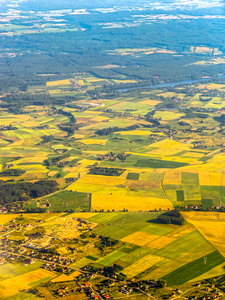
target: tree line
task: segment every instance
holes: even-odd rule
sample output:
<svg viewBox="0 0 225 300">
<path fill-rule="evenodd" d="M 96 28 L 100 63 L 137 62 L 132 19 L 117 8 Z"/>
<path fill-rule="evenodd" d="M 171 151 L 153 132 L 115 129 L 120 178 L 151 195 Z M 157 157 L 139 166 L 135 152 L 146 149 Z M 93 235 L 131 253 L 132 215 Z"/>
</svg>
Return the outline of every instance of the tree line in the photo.
<svg viewBox="0 0 225 300">
<path fill-rule="evenodd" d="M 5 204 L 13 202 L 23 201 L 27 201 L 31 198 L 36 198 L 44 196 L 54 192 L 57 190 L 58 183 L 54 180 L 41 180 L 33 183 L 29 182 L 19 182 L 11 184 L 7 183 L 4 183 L 4 181 L 0 181 L 0 204 Z"/>
</svg>

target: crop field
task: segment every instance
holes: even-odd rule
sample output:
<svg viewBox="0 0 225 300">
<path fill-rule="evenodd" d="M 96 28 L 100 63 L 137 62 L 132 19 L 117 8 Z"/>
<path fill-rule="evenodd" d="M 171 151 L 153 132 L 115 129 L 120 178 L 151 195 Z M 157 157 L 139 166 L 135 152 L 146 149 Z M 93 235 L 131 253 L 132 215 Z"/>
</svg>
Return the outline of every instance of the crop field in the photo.
<svg viewBox="0 0 225 300">
<path fill-rule="evenodd" d="M 145 232 L 140 232 L 138 231 L 134 233 L 125 237 L 126 238 L 120 239 L 124 242 L 130 243 L 133 244 L 140 246 L 144 246 L 154 240 L 158 238 L 159 237 L 158 235 L 150 234 L 149 234 Z"/>
<path fill-rule="evenodd" d="M 96 228 L 95 232 L 101 235 L 110 237 L 125 242 L 123 246 L 95 261 L 99 265 L 106 266 L 110 266 L 116 263 L 124 267 L 123 272 L 128 278 L 132 278 L 136 276 L 143 279 L 158 278 L 165 279 L 170 287 L 171 286 L 184 283 L 188 281 L 193 281 L 199 277 L 204 278 L 208 272 L 214 277 L 217 273 L 221 274 L 222 267 L 225 263 L 224 259 L 215 249 L 194 226 L 188 223 L 181 226 L 175 225 L 155 224 L 154 220 L 160 213 L 135 213 L 123 212 L 119 213 L 98 213 L 88 218 L 89 221 L 101 224 L 101 226 Z M 87 264 L 91 264 L 91 260 L 87 257 L 80 260 L 73 265 L 78 268 Z M 195 220 L 198 216 L 198 213 L 187 213 L 183 216 L 194 214 Z M 213 220 L 218 220 L 219 216 L 214 215 Z M 205 214 L 210 216 L 210 212 Z M 207 262 L 205 265 L 205 258 Z"/>
<path fill-rule="evenodd" d="M 6 215 L 2 214 L 0 216 L 0 224 L 4 224 L 7 223 L 12 220 L 15 219 L 15 215 L 11 214 L 4 214 Z"/>
<path fill-rule="evenodd" d="M 161 102 L 156 100 L 146 99 L 148 100 L 143 100 L 139 102 L 141 104 L 153 106 L 157 105 L 157 104 Z"/>
<path fill-rule="evenodd" d="M 5 297 L 13 295 L 17 293 L 23 289 L 28 289 L 32 286 L 34 286 L 41 283 L 42 282 L 48 281 L 54 277 L 55 277 L 55 274 L 46 270 L 40 269 L 33 271 L 8 279 L 6 279 L 0 282 L 1 291 L 1 295 Z"/>
<path fill-rule="evenodd" d="M 72 84 L 70 80 L 66 79 L 65 80 L 51 81 L 46 83 L 47 88 L 48 87 L 61 86 L 71 85 Z"/>
<path fill-rule="evenodd" d="M 97 193 L 97 192 L 92 194 L 92 210 L 99 210 L 104 209 L 105 211 L 108 210 L 113 211 L 111 210 L 120 211 L 124 210 L 133 211 L 139 211 L 143 210 L 145 211 L 158 209 L 167 210 L 172 208 L 172 205 L 170 201 L 164 198 L 150 197 L 138 196 L 134 195 L 133 197 L 131 196 L 127 196 L 112 190 L 111 194 L 103 194 Z"/>
<path fill-rule="evenodd" d="M 225 244 L 223 241 L 223 236 L 225 228 L 225 220 L 223 214 L 224 213 L 218 213 L 214 212 L 210 213 L 206 212 L 198 212 L 200 213 L 193 212 L 187 213 L 189 212 L 184 212 L 183 214 L 185 218 L 197 228 L 207 240 L 209 240 L 220 253 L 225 257 Z"/>
<path fill-rule="evenodd" d="M 41 199 L 43 200 L 38 203 L 39 207 L 45 207 L 47 206 L 49 212 L 66 211 L 71 211 L 69 210 L 78 211 L 89 211 L 90 209 L 90 202 L 91 198 L 89 194 L 83 193 L 79 193 L 66 191 L 62 191 L 48 197 L 43 198 Z"/>
</svg>

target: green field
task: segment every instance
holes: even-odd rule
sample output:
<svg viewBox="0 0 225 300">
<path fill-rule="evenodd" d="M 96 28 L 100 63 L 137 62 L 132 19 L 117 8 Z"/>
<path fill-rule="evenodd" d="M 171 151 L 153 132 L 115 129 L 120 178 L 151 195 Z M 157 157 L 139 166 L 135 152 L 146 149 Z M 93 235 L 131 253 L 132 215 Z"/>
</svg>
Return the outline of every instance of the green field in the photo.
<svg viewBox="0 0 225 300">
<path fill-rule="evenodd" d="M 223 263 L 224 263 L 224 258 L 216 251 L 213 252 L 187 264 L 163 277 L 161 278 L 167 282 L 168 286 L 170 286 L 182 284 L 199 276 L 200 275 L 205 273 L 215 267 Z M 204 258 L 204 257 L 207 257 L 206 262 Z"/>
<path fill-rule="evenodd" d="M 116 261 L 122 258 L 128 254 L 122 252 L 116 251 L 114 251 L 103 258 L 98 260 L 97 263 L 102 264 L 104 266 L 108 266 L 112 264 Z"/>
<path fill-rule="evenodd" d="M 22 292 L 20 293 L 19 293 L 9 297 L 6 297 L 3 299 L 8 300 L 37 300 L 41 298 L 34 296 L 36 295 L 34 295 L 30 293 Z"/>
<path fill-rule="evenodd" d="M 1 266 L 0 267 L 0 277 L 5 279 L 21 275 L 38 269 L 43 265 L 43 262 L 36 262 L 34 263 L 29 265 L 25 267 L 24 268 L 24 264 L 20 263 L 8 263 Z"/>
<path fill-rule="evenodd" d="M 128 173 L 127 178 L 129 180 L 138 180 L 139 178 L 139 173 Z"/>
<path fill-rule="evenodd" d="M 177 197 L 177 201 L 179 201 L 183 202 L 185 200 L 184 197 L 184 191 L 182 190 L 177 190 L 176 193 Z"/>
<path fill-rule="evenodd" d="M 182 172 L 181 175 L 181 180 L 182 184 L 187 185 L 199 185 L 199 181 L 198 174 L 194 173 L 186 173 Z"/>
<path fill-rule="evenodd" d="M 184 163 L 176 162 L 163 160 L 151 159 L 147 159 L 145 160 L 138 160 L 136 164 L 135 165 L 136 167 L 140 167 L 157 168 L 164 168 L 173 169 L 185 166 L 188 164 Z"/>
<path fill-rule="evenodd" d="M 62 191 L 43 199 L 44 200 L 40 201 L 39 205 L 42 205 L 42 203 L 46 205 L 49 212 L 55 212 L 72 211 L 76 212 L 89 211 L 90 209 L 91 199 L 90 194 L 76 192 Z M 49 207 L 48 203 L 50 203 Z"/>
</svg>

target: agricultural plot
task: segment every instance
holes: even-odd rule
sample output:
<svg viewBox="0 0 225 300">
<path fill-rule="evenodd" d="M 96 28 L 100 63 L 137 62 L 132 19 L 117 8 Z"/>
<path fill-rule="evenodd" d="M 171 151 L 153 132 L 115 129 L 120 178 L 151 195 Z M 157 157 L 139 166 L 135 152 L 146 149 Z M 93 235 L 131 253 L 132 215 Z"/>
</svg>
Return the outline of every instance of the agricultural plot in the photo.
<svg viewBox="0 0 225 300">
<path fill-rule="evenodd" d="M 31 271 L 27 273 L 13 277 L 13 278 L 6 279 L 0 282 L 1 291 L 1 295 L 4 297 L 11 296 L 18 293 L 21 289 L 28 289 L 32 286 L 38 285 L 42 282 L 45 282 L 57 276 L 55 274 L 46 270 L 40 269 L 37 270 Z"/>
<path fill-rule="evenodd" d="M 183 216 L 199 230 L 206 239 L 210 241 L 219 252 L 225 257 L 225 245 L 223 241 L 223 236 L 225 228 L 225 221 L 223 213 L 209 212 L 198 212 L 200 213 L 192 212 L 182 212 Z"/>
<path fill-rule="evenodd" d="M 38 207 L 47 207 L 48 212 L 54 212 L 73 211 L 77 212 L 82 211 L 89 211 L 90 209 L 91 202 L 91 198 L 90 194 L 74 192 L 64 191 L 62 191 L 50 196 L 44 198 L 38 203 Z"/>
</svg>

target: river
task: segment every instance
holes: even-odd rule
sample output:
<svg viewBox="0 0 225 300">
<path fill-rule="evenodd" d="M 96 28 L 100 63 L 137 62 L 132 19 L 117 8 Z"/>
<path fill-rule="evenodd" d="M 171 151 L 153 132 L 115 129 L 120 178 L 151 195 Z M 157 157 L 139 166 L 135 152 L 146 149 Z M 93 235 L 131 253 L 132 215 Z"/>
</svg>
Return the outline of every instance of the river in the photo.
<svg viewBox="0 0 225 300">
<path fill-rule="evenodd" d="M 125 92 L 136 89 L 142 89 L 149 88 L 154 89 L 168 87 L 174 87 L 180 85 L 192 84 L 195 83 L 200 82 L 211 81 L 220 78 L 225 78 L 225 75 L 220 75 L 220 76 L 208 78 L 204 78 L 193 80 L 187 80 L 175 82 L 168 82 L 156 84 L 149 85 L 137 86 L 126 88 L 121 88 L 115 89 L 120 92 Z"/>
</svg>

